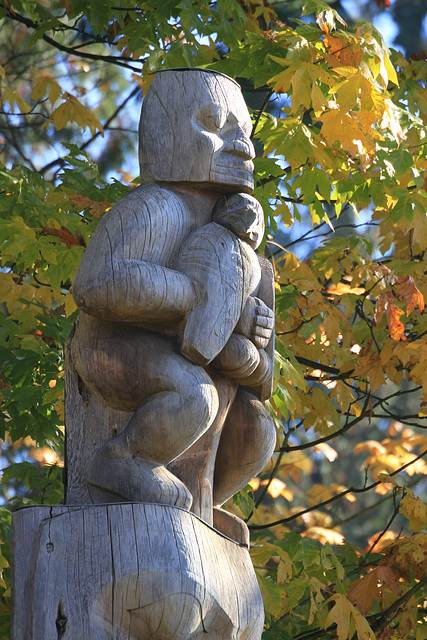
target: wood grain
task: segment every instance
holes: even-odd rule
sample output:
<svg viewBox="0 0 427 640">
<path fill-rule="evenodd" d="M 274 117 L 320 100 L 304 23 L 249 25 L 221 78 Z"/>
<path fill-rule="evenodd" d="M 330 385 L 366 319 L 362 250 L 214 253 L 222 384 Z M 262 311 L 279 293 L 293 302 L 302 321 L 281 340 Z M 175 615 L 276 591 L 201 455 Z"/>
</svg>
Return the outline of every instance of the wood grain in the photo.
<svg viewBox="0 0 427 640">
<path fill-rule="evenodd" d="M 263 608 L 255 575 L 247 550 L 216 532 L 188 511 L 160 505 L 116 504 L 87 507 L 29 507 L 16 512 L 13 517 L 13 537 L 15 544 L 12 549 L 13 591 L 21 596 L 15 599 L 12 626 L 12 640 L 229 640 L 259 640 L 263 625 Z M 22 558 L 16 541 L 24 541 L 28 552 Z"/>
</svg>

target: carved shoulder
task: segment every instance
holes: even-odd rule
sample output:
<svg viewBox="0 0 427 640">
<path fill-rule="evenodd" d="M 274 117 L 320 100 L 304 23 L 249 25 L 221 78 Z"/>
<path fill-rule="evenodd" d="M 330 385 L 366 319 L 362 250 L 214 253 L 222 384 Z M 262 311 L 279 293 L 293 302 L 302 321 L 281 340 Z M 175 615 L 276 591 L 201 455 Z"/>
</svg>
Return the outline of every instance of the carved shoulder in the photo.
<svg viewBox="0 0 427 640">
<path fill-rule="evenodd" d="M 184 240 L 192 230 L 192 218 L 187 205 L 181 198 L 170 191 L 157 185 L 145 185 L 136 189 L 118 202 L 102 219 L 91 240 L 80 264 L 73 285 L 73 296 L 79 308 L 89 314 L 99 318 L 140 324 L 145 319 L 156 321 L 164 317 L 181 318 L 194 305 L 194 289 L 188 278 L 170 269 L 173 260 Z"/>
<path fill-rule="evenodd" d="M 140 260 L 168 266 L 183 240 L 191 232 L 191 220 L 187 205 L 172 192 L 157 185 L 145 185 L 137 188 L 122 199 L 105 215 L 94 234 L 88 247 L 84 261 L 96 256 L 97 262 L 104 257 L 109 260 Z"/>
</svg>

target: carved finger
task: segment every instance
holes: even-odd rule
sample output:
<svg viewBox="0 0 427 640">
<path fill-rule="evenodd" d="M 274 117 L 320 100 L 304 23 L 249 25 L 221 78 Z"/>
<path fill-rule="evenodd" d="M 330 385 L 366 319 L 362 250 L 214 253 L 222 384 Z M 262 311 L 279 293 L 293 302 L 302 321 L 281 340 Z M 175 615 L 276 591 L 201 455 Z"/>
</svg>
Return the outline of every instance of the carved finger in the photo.
<svg viewBox="0 0 427 640">
<path fill-rule="evenodd" d="M 271 328 L 266 328 L 258 326 L 254 327 L 253 335 L 256 337 L 264 338 L 268 340 L 271 336 L 272 332 Z"/>
<path fill-rule="evenodd" d="M 256 310 L 257 315 L 259 315 L 267 317 L 274 318 L 274 314 L 272 310 L 263 303 L 261 302 L 263 301 L 258 301 L 258 304 Z"/>
<path fill-rule="evenodd" d="M 259 316 L 257 315 L 255 323 L 255 327 L 260 327 L 267 328 L 271 330 L 273 329 L 274 325 L 274 319 L 273 317 L 263 316 L 265 315 Z"/>
<path fill-rule="evenodd" d="M 253 342 L 257 349 L 265 349 L 267 346 L 269 342 L 270 338 L 266 338 L 258 336 L 254 336 L 253 338 Z"/>
</svg>

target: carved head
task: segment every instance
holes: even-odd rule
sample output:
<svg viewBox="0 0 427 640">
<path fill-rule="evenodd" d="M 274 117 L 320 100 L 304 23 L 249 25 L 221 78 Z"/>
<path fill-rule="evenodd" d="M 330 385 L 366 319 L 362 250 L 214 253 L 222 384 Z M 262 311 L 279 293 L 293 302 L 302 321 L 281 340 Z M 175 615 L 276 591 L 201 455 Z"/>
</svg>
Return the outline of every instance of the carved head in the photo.
<svg viewBox="0 0 427 640">
<path fill-rule="evenodd" d="M 251 194 L 253 188 L 253 160 L 255 153 L 250 138 L 251 120 L 239 86 L 234 80 L 222 74 L 196 69 L 173 69 L 157 73 L 144 99 L 139 130 L 141 179 L 145 182 L 187 182 L 219 187 L 224 191 L 244 191 Z"/>
<path fill-rule="evenodd" d="M 215 205 L 212 215 L 212 221 L 227 228 L 249 244 L 254 249 L 258 248 L 264 235 L 265 229 L 264 214 L 261 205 L 253 196 L 242 193 L 234 193 L 232 194 L 224 195 Z"/>
</svg>

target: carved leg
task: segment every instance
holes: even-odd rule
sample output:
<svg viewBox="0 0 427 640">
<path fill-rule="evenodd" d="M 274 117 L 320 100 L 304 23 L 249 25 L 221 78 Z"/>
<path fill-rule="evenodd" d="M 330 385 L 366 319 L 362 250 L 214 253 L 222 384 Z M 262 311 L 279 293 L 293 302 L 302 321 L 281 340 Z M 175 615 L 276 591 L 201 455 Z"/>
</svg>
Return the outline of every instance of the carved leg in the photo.
<svg viewBox="0 0 427 640">
<path fill-rule="evenodd" d="M 240 387 L 230 410 L 221 435 L 216 458 L 214 481 L 214 505 L 220 505 L 242 488 L 255 476 L 259 473 L 268 461 L 273 453 L 276 440 L 276 434 L 273 421 L 260 401 L 251 393 Z"/>
<path fill-rule="evenodd" d="M 208 381 L 208 376 L 201 371 L 198 376 L 191 372 L 188 379 L 184 373 L 185 369 L 181 363 L 176 381 L 176 385 L 179 390 L 161 393 L 146 401 L 135 413 L 122 433 L 108 442 L 97 451 L 86 474 L 90 483 L 124 497 L 129 500 L 169 504 L 190 508 L 192 500 L 191 493 L 179 479 L 165 468 L 166 464 L 183 452 L 199 438 L 209 427 L 216 414 L 218 401 L 215 388 Z M 169 363 L 169 373 L 173 373 L 174 367 Z"/>
<path fill-rule="evenodd" d="M 73 365 L 90 391 L 107 405 L 122 411 L 134 412 L 125 429 L 97 450 L 87 468 L 86 477 L 90 484 L 123 499 L 134 501 L 162 502 L 188 508 L 191 504 L 191 497 L 186 486 L 164 467 L 188 448 L 209 428 L 218 410 L 218 394 L 212 380 L 204 370 L 176 353 L 177 347 L 173 339 L 139 330 L 131 327 L 124 333 L 121 326 L 119 332 L 115 324 L 103 324 L 94 329 L 78 326 L 71 345 Z"/>
<path fill-rule="evenodd" d="M 189 489 L 193 497 L 192 512 L 203 519 L 207 523 L 212 525 L 213 510 L 213 481 L 216 453 L 222 429 L 230 407 L 235 397 L 237 386 L 235 382 L 220 375 L 214 371 L 210 371 L 209 374 L 218 392 L 219 406 L 215 419 L 208 430 L 187 450 L 167 467 L 182 480 Z"/>
</svg>

